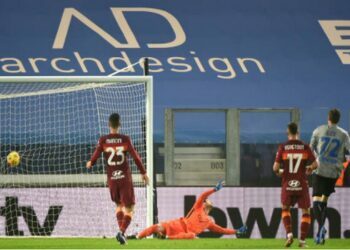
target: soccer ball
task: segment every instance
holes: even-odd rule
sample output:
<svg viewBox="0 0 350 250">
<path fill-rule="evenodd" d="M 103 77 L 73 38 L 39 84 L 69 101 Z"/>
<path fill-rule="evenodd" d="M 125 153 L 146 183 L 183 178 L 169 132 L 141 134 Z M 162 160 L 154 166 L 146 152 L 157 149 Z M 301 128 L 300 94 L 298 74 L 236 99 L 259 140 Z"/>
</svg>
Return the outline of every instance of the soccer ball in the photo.
<svg viewBox="0 0 350 250">
<path fill-rule="evenodd" d="M 14 167 L 19 165 L 20 161 L 20 156 L 18 152 L 14 151 L 10 152 L 7 156 L 7 163 L 10 165 L 8 166 Z"/>
</svg>

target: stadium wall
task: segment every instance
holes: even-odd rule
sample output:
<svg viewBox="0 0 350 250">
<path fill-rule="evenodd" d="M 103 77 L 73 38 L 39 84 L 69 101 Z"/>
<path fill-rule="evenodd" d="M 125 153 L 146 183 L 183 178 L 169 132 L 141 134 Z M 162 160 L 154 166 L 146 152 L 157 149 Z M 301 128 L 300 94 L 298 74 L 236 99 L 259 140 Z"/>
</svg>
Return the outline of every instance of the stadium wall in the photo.
<svg viewBox="0 0 350 250">
<path fill-rule="evenodd" d="M 40 232 L 40 227 L 51 227 L 44 230 L 52 236 L 100 236 L 113 237 L 116 229 L 114 210 L 114 205 L 109 199 L 108 188 L 52 188 L 30 189 L 2 189 L 0 200 L 0 236 L 6 235 L 7 222 L 11 221 L 11 227 L 16 226 L 19 232 L 26 236 L 35 235 L 35 232 Z M 210 197 L 214 204 L 212 215 L 218 225 L 237 228 L 244 224 L 248 225 L 248 238 L 284 238 L 285 234 L 281 220 L 280 197 L 280 188 L 225 188 Z M 194 203 L 196 198 L 205 188 L 158 188 L 158 203 L 159 219 L 162 221 L 184 216 Z M 334 238 L 350 238 L 350 220 L 349 201 L 350 189 L 344 188 L 338 188 L 330 200 L 328 213 L 329 237 Z M 297 235 L 301 213 L 294 209 L 292 211 L 294 231 Z M 13 200 L 11 212 L 7 214 L 3 212 L 9 204 L 9 199 Z M 129 234 L 135 233 L 142 229 L 137 225 L 132 225 Z M 222 237 L 219 235 L 205 233 L 200 237 Z M 45 224 L 45 218 L 51 216 L 53 223 L 49 225 Z M 142 208 L 136 207 L 136 216 L 142 216 Z M 40 194 L 34 200 L 28 195 L 34 193 Z M 89 202 L 83 199 L 84 194 L 89 194 Z M 36 219 L 40 224 L 27 223 Z M 21 211 L 25 208 L 27 212 L 21 215 Z M 311 228 L 309 237 L 315 232 Z M 56 220 L 52 219 L 56 213 Z M 144 197 L 136 197 L 141 200 Z M 143 192 L 136 192 L 137 195 Z"/>
</svg>

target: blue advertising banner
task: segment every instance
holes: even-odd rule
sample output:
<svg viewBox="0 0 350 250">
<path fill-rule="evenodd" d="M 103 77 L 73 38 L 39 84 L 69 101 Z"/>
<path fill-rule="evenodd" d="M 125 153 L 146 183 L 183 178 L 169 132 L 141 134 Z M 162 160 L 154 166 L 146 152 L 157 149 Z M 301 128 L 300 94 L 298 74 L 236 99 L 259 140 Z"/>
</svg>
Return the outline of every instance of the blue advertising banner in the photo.
<svg viewBox="0 0 350 250">
<path fill-rule="evenodd" d="M 194 108 L 233 107 L 295 107 L 322 113 L 301 117 L 306 121 L 314 116 L 313 122 L 303 124 L 304 129 L 311 131 L 314 125 L 325 121 L 328 107 L 339 107 L 346 118 L 349 111 L 350 41 L 350 2 L 345 0 L 311 0 L 307 1 L 253 0 L 193 0 L 187 1 L 153 0 L 117 1 L 113 0 L 85 1 L 6 0 L 0 2 L 0 76 L 46 75 L 107 75 L 144 57 L 150 57 L 150 72 L 154 77 L 155 87 L 154 106 L 156 139 L 161 142 L 164 131 L 164 109 L 168 107 Z M 139 66 L 130 68 L 128 74 L 140 74 L 141 70 Z M 347 118 L 342 121 L 347 125 Z"/>
</svg>

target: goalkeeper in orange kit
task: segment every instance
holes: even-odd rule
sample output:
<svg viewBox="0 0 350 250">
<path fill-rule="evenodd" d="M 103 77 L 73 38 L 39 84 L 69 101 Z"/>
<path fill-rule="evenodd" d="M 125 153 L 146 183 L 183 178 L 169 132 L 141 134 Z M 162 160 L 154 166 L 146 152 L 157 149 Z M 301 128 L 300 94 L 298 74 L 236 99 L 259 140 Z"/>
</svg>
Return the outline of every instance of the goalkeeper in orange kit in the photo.
<svg viewBox="0 0 350 250">
<path fill-rule="evenodd" d="M 196 201 L 194 205 L 186 217 L 183 217 L 178 219 L 162 222 L 158 224 L 153 225 L 139 233 L 137 236 L 138 240 L 144 238 L 152 234 L 157 234 L 161 236 L 165 237 L 169 239 L 194 239 L 197 235 L 201 233 L 207 229 L 213 232 L 231 235 L 235 234 L 240 235 L 245 233 L 247 229 L 245 225 L 237 230 L 228 228 L 224 228 L 214 223 L 212 219 L 209 214 L 213 206 L 212 202 L 207 198 L 213 193 L 220 190 L 223 186 L 223 181 L 220 181 L 214 188 L 203 193 L 200 196 Z"/>
</svg>

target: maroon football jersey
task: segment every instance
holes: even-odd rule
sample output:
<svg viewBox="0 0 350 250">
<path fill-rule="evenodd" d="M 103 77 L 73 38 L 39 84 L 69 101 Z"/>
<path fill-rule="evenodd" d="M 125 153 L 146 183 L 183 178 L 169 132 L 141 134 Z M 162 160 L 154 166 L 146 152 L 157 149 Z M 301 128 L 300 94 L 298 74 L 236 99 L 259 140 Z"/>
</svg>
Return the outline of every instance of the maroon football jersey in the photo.
<svg viewBox="0 0 350 250">
<path fill-rule="evenodd" d="M 297 194 L 308 188 L 307 178 L 306 173 L 306 167 L 310 164 L 315 161 L 315 157 L 313 153 L 308 145 L 299 140 L 289 140 L 285 143 L 280 145 L 276 157 L 275 162 L 282 164 L 284 170 L 282 176 L 282 190 L 296 194 Z"/>
<path fill-rule="evenodd" d="M 122 181 L 131 179 L 131 172 L 128 161 L 128 153 L 130 153 L 134 160 L 141 174 L 145 174 L 146 172 L 140 157 L 134 148 L 129 137 L 125 135 L 119 134 L 111 134 L 100 137 L 95 151 L 91 159 L 92 166 L 94 165 L 103 151 L 107 166 L 107 171 L 108 181 L 118 180 Z"/>
</svg>

